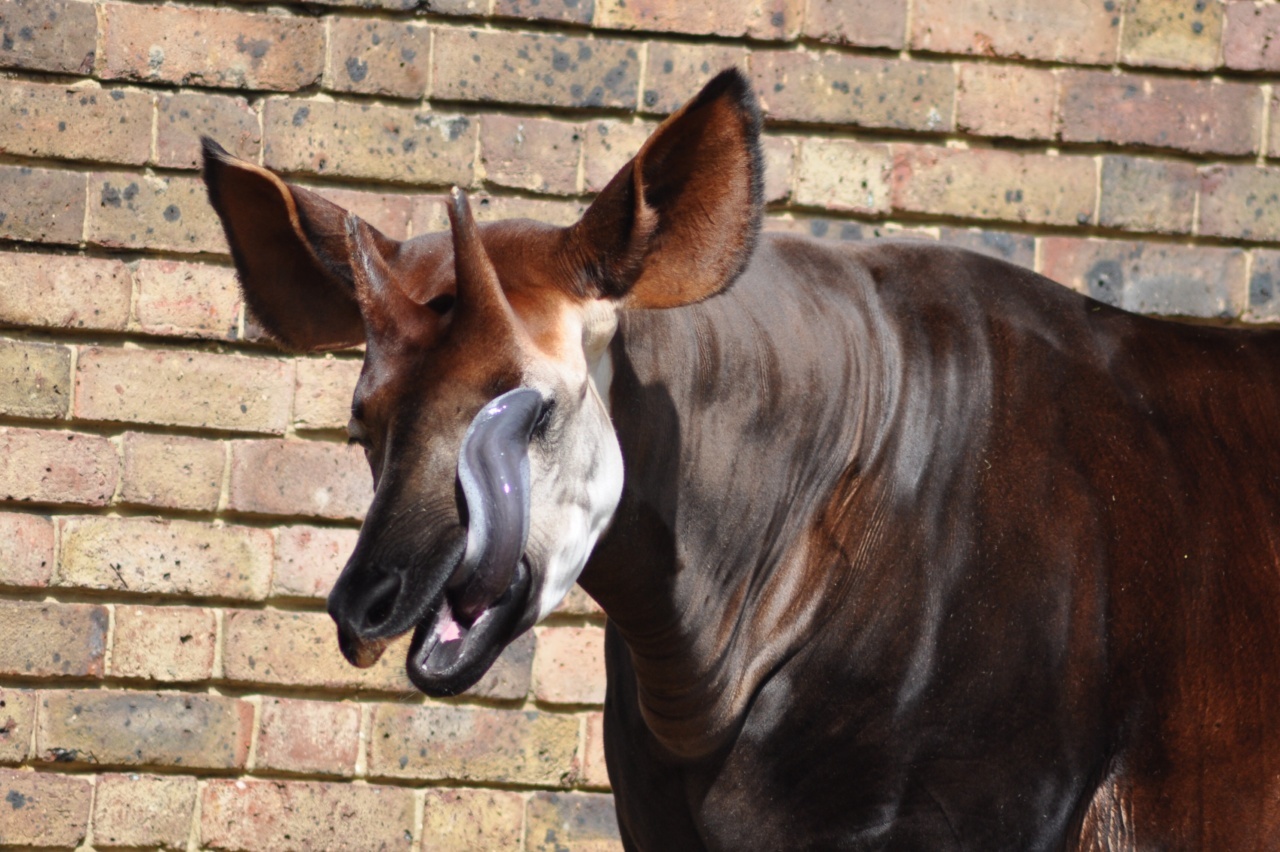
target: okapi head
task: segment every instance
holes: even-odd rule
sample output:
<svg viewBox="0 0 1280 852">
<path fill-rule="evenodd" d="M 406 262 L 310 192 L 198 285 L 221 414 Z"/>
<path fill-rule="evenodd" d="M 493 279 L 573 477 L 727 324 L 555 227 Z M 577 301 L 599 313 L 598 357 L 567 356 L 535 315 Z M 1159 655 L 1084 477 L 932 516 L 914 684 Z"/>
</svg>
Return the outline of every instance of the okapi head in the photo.
<svg viewBox="0 0 1280 852">
<path fill-rule="evenodd" d="M 263 168 L 233 158 L 206 139 L 204 174 L 213 206 L 222 219 L 248 306 L 268 331 L 288 349 L 307 352 L 365 345 L 365 358 L 352 403 L 349 437 L 365 449 L 376 491 L 354 551 L 328 598 L 343 654 L 356 666 L 371 666 L 393 638 L 413 630 L 406 670 L 414 683 L 429 695 L 457 694 L 476 682 L 508 643 L 553 609 L 572 586 L 615 511 L 622 489 L 622 458 L 608 410 L 609 346 L 620 310 L 675 307 L 705 299 L 728 286 L 749 260 L 759 230 L 762 204 L 758 109 L 744 77 L 733 69 L 720 74 L 693 100 L 666 121 L 599 195 L 577 224 L 563 229 L 520 219 L 477 226 L 465 193 L 455 188 L 448 204 L 452 231 L 397 241 L 310 191 L 290 184 Z"/>
</svg>

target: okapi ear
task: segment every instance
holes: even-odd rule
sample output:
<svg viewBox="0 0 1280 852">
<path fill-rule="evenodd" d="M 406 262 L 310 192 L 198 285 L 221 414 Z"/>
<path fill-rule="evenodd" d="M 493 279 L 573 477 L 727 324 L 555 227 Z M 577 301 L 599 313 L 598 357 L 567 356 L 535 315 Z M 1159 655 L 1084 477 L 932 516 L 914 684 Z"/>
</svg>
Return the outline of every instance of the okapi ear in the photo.
<svg viewBox="0 0 1280 852">
<path fill-rule="evenodd" d="M 365 341 L 365 330 L 355 294 L 346 211 L 310 191 L 289 185 L 266 169 L 234 158 L 213 140 L 205 137 L 203 174 L 211 203 L 222 221 L 247 304 L 264 328 L 287 348 L 298 351 L 313 351 L 348 347 Z"/>
<path fill-rule="evenodd" d="M 625 300 L 626 306 L 652 308 L 671 307 L 700 301 L 726 288 L 742 272 L 755 247 L 763 211 L 763 161 L 759 140 L 761 116 L 754 94 L 742 73 L 732 68 L 720 73 L 694 98 L 659 126 L 633 159 L 605 187 L 578 223 L 567 231 L 568 246 L 587 278 L 584 289 L 596 295 Z"/>
</svg>

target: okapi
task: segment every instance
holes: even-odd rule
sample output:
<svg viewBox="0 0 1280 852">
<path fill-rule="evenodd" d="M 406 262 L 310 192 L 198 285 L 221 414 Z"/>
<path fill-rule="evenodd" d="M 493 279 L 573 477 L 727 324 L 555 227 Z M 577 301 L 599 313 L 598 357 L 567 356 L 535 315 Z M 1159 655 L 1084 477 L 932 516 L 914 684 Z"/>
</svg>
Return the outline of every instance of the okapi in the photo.
<svg viewBox="0 0 1280 852">
<path fill-rule="evenodd" d="M 205 176 L 252 312 L 285 347 L 302 352 L 366 345 L 349 431 L 366 452 L 376 490 L 357 544 L 328 601 L 342 651 L 355 666 L 371 666 L 391 639 L 413 630 L 407 674 L 425 694 L 454 695 L 476 683 L 505 645 L 551 611 L 576 579 L 608 613 L 605 751 L 627 849 L 1280 849 L 1280 332 L 1184 325 L 1127 314 L 1001 261 L 920 240 L 837 245 L 762 231 L 760 114 L 745 78 L 730 69 L 662 124 L 570 228 L 519 220 L 476 225 L 464 192 L 450 197 L 451 232 L 395 241 L 332 203 L 206 141 Z"/>
</svg>

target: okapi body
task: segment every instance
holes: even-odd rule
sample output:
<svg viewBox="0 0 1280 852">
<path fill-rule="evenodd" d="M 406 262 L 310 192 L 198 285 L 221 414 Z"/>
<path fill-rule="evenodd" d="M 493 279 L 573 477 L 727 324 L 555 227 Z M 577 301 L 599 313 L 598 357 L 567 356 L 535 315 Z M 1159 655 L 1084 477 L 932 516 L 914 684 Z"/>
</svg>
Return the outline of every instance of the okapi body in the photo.
<svg viewBox="0 0 1280 852">
<path fill-rule="evenodd" d="M 572 228 L 513 221 L 476 226 L 462 192 L 451 199 L 452 232 L 395 242 L 325 200 L 206 144 L 206 181 L 227 231 L 249 307 L 285 346 L 306 351 L 366 344 L 350 432 L 369 457 L 376 492 L 354 553 L 329 598 L 342 650 L 355 665 L 372 665 L 392 638 L 413 630 L 407 673 L 427 694 L 456 694 L 474 683 L 509 642 L 553 609 L 576 578 L 608 613 L 605 748 L 627 849 L 1207 849 L 1280 849 L 1280 333 L 1164 323 L 1110 308 L 1001 261 L 920 241 L 833 245 L 779 233 L 761 235 L 759 116 L 744 78 L 727 71 L 661 126 Z"/>
</svg>

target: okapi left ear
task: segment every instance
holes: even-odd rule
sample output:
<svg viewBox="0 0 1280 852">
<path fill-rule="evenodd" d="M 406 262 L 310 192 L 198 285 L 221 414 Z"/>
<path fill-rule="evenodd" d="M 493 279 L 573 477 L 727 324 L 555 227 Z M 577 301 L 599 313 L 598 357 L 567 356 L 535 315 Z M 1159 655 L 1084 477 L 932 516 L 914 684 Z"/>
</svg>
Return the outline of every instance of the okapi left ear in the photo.
<svg viewBox="0 0 1280 852">
<path fill-rule="evenodd" d="M 587 293 L 622 300 L 629 307 L 664 308 L 697 302 L 725 289 L 744 269 L 758 238 L 763 210 L 763 160 L 760 148 L 760 111 L 747 79 L 736 69 L 726 69 L 709 82 L 699 94 L 657 128 L 638 153 L 607 185 L 577 224 L 566 232 L 569 254 L 579 264 Z"/>
</svg>

